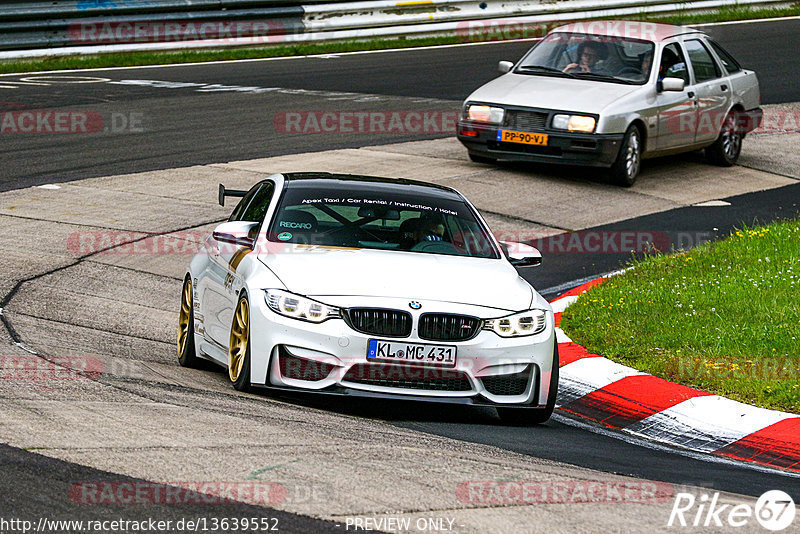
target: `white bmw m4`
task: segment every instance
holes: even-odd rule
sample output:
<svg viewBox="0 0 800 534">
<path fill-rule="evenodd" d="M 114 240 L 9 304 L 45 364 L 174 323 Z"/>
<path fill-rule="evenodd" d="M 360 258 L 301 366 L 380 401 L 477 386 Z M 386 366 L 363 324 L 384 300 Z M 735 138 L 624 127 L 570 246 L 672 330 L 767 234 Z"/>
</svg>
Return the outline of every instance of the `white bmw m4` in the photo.
<svg viewBox="0 0 800 534">
<path fill-rule="evenodd" d="M 554 409 L 558 384 L 558 357 L 552 307 L 518 274 L 516 268 L 538 265 L 542 257 L 534 247 L 497 241 L 478 212 L 457 190 L 417 181 L 322 173 L 292 173 L 272 175 L 246 191 L 220 189 L 220 204 L 228 197 L 242 197 L 227 222 L 218 225 L 190 264 L 183 285 L 179 324 L 178 354 L 181 365 L 194 367 L 201 357 L 226 366 L 235 389 L 263 388 L 355 397 L 389 398 L 495 407 L 503 421 L 512 424 L 537 424 L 548 420 Z"/>
</svg>

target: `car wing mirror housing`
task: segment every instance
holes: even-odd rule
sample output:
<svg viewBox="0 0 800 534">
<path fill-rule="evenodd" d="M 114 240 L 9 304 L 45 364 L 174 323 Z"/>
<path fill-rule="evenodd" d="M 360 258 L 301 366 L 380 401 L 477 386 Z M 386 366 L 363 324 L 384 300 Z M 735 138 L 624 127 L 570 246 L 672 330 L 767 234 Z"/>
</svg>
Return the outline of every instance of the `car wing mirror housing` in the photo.
<svg viewBox="0 0 800 534">
<path fill-rule="evenodd" d="M 498 64 L 498 71 L 502 74 L 504 74 L 510 72 L 514 65 L 512 62 L 508 61 L 500 61 Z"/>
<path fill-rule="evenodd" d="M 516 267 L 530 267 L 542 265 L 542 257 L 540 251 L 534 247 L 522 243 L 505 241 L 501 241 L 500 244 L 509 262 Z"/>
<path fill-rule="evenodd" d="M 658 82 L 658 92 L 680 92 L 684 90 L 685 86 L 685 81 L 680 78 L 668 77 Z"/>
<path fill-rule="evenodd" d="M 259 223 L 246 221 L 230 221 L 221 224 L 216 227 L 213 232 L 213 238 L 219 242 L 232 244 L 249 248 L 254 248 L 257 231 Z"/>
</svg>

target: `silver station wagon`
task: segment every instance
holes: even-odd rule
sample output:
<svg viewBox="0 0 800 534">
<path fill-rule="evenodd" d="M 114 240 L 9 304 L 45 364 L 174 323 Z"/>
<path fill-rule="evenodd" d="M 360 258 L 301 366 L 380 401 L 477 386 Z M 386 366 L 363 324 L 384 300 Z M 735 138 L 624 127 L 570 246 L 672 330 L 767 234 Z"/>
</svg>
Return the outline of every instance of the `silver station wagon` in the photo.
<svg viewBox="0 0 800 534">
<path fill-rule="evenodd" d="M 708 159 L 716 165 L 731 166 L 737 161 L 745 135 L 759 126 L 762 115 L 757 74 L 743 68 L 728 52 L 702 32 L 685 27 L 630 21 L 592 21 L 559 27 L 535 45 L 516 65 L 505 60 L 498 63 L 502 75 L 474 91 L 465 102 L 457 131 L 458 139 L 467 147 L 471 161 L 486 163 L 508 160 L 569 164 L 608 168 L 615 183 L 631 187 L 639 173 L 642 159 L 704 148 Z"/>
</svg>

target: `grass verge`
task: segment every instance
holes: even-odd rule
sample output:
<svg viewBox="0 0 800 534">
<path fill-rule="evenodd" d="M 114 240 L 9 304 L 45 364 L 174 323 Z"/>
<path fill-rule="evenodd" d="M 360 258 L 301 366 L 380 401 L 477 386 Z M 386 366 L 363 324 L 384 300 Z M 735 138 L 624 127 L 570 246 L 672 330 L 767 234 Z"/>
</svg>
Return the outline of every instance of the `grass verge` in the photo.
<svg viewBox="0 0 800 534">
<path fill-rule="evenodd" d="M 592 289 L 563 313 L 561 326 L 575 342 L 593 352 L 659 377 L 752 404 L 800 414 L 800 219 L 736 231 L 726 239 L 702 245 L 682 254 L 649 257 L 633 263 L 634 268 Z"/>
<path fill-rule="evenodd" d="M 167 52 L 137 52 L 57 57 L 36 58 L 24 60 L 0 60 L 0 74 L 9 73 L 151 65 L 203 62 L 340 53 L 357 51 L 430 46 L 482 41 L 461 35 L 445 35 L 438 37 L 376 39 L 355 41 L 316 43 L 281 44 L 256 47 Z M 622 18 L 674 24 L 688 24 L 796 16 L 800 15 L 800 2 L 790 7 L 759 9 L 733 6 L 706 13 L 677 13 L 667 16 L 650 16 L 644 15 Z M 496 40 L 493 35 L 489 34 L 488 40 Z"/>
</svg>

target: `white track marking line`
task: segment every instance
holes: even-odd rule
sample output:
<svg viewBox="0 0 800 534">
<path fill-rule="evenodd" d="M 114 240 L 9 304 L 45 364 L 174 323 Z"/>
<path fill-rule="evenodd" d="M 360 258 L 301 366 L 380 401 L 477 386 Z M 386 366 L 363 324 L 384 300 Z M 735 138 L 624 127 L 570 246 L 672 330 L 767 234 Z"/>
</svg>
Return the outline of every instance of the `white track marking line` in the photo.
<svg viewBox="0 0 800 534">
<path fill-rule="evenodd" d="M 560 298 L 551 302 L 551 304 L 554 313 L 560 313 L 564 312 L 566 308 L 577 301 L 580 295 L 574 295 L 576 296 L 571 296 Z"/>
<path fill-rule="evenodd" d="M 218 64 L 275 61 L 330 57 L 331 53 L 318 54 L 299 56 L 288 56 L 261 58 L 184 63 L 115 67 L 103 67 L 88 69 L 70 69 L 46 71 L 52 73 L 91 72 L 98 71 L 127 70 L 133 69 L 179 67 Z M 345 56 L 361 54 L 372 54 L 396 52 L 417 51 L 429 49 L 437 49 L 472 46 L 477 46 L 523 42 L 533 42 L 542 38 L 535 38 L 498 41 L 488 41 L 473 43 L 460 43 L 391 49 L 370 50 L 336 53 L 337 56 Z M 781 17 L 769 19 L 755 19 L 740 21 L 732 21 L 686 25 L 690 27 L 704 27 L 720 25 L 750 24 L 760 22 L 772 22 L 799 19 L 796 17 Z M 0 78 L 7 76 L 15 76 L 29 74 L 39 74 L 43 71 L 31 72 L 0 74 Z"/>
<path fill-rule="evenodd" d="M 582 358 L 560 368 L 560 377 L 558 397 L 559 406 L 565 405 L 575 400 L 627 377 L 645 375 L 647 374 L 604 358 Z"/>
<path fill-rule="evenodd" d="M 756 407 L 715 395 L 708 395 L 689 399 L 649 417 L 624 429 L 628 432 L 664 442 L 673 443 L 694 450 L 706 452 L 713 452 L 742 438 L 785 419 L 798 417 L 797 415 Z"/>
<path fill-rule="evenodd" d="M 618 430 L 612 430 L 594 425 L 583 421 L 562 415 L 557 412 L 551 417 L 558 423 L 577 428 L 637 446 L 653 450 L 674 454 L 710 463 L 717 463 L 746 469 L 774 475 L 779 475 L 791 478 L 800 479 L 800 473 L 785 471 L 753 463 L 740 461 L 722 456 L 716 456 L 694 451 L 678 446 L 656 442 L 641 436 L 627 434 Z"/>
</svg>

